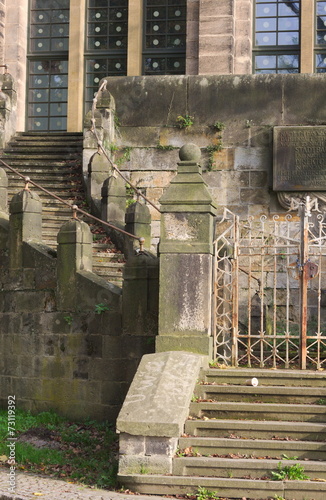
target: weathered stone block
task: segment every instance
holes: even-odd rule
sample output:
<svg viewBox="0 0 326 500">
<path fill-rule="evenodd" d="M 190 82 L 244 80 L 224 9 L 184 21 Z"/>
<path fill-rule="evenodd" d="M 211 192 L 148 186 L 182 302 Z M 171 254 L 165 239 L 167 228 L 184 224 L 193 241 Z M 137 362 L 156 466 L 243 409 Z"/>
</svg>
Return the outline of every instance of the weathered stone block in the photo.
<svg viewBox="0 0 326 500">
<path fill-rule="evenodd" d="M 117 429 L 121 432 L 136 436 L 143 436 L 178 437 L 182 431 L 189 405 L 201 364 L 201 357 L 191 353 L 179 352 L 167 352 L 165 353 L 145 355 L 142 359 L 137 372 L 126 397 L 117 421 Z"/>
<path fill-rule="evenodd" d="M 120 77 L 115 77 L 107 78 L 110 90 L 116 101 L 116 111 L 122 126 L 157 126 L 174 124 L 178 115 L 184 115 L 187 113 L 186 92 L 186 82 L 183 77 L 177 78 L 167 75 L 153 76 L 149 79 L 145 77 L 132 77 L 128 78 Z M 123 99 L 118 98 L 119 95 L 124 95 Z M 152 113 L 154 107 L 156 111 Z"/>
</svg>

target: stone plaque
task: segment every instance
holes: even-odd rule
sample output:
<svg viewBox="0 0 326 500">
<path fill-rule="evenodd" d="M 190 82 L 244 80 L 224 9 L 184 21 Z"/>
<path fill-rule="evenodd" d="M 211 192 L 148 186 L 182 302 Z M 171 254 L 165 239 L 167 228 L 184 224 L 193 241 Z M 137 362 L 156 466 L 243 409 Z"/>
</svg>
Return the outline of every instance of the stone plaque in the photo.
<svg viewBox="0 0 326 500">
<path fill-rule="evenodd" d="M 274 191 L 321 191 L 326 190 L 326 126 L 288 126 L 286 127 L 274 127 L 274 144 L 273 167 L 273 187 Z"/>
</svg>

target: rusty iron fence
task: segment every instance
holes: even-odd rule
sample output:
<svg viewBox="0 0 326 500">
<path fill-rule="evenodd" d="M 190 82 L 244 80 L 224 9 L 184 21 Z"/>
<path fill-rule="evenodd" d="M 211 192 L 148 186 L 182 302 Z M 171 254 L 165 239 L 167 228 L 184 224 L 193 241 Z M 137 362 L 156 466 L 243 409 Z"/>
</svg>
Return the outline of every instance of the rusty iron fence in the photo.
<svg viewBox="0 0 326 500">
<path fill-rule="evenodd" d="M 215 357 L 218 363 L 234 366 L 281 368 L 322 369 L 326 367 L 326 214 L 320 213 L 316 204 L 307 197 L 305 201 L 297 205 L 298 215 L 276 215 L 269 217 L 263 215 L 258 218 L 251 217 L 245 221 L 240 221 L 238 216 L 226 209 L 223 218 L 216 226 L 214 278 L 213 282 L 213 329 L 215 349 Z"/>
</svg>

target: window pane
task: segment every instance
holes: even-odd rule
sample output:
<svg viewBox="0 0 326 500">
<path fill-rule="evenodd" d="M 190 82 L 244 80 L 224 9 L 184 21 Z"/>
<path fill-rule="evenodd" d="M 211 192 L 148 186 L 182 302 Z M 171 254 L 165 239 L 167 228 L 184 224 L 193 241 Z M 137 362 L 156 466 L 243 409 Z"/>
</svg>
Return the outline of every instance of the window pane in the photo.
<svg viewBox="0 0 326 500">
<path fill-rule="evenodd" d="M 144 5 L 145 21 L 145 39 L 143 55 L 143 71 L 145 75 L 150 74 L 183 74 L 185 70 L 186 30 L 186 0 L 146 0 Z"/>
</svg>

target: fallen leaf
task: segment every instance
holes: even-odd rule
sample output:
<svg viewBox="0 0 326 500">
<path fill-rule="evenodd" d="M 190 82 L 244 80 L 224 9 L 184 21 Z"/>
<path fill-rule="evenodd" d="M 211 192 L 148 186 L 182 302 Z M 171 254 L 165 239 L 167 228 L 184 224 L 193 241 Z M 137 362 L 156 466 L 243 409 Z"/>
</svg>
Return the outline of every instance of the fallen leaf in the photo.
<svg viewBox="0 0 326 500">
<path fill-rule="evenodd" d="M 1 455 L 0 458 L 0 462 L 6 462 L 8 459 L 9 458 L 5 455 Z"/>
<path fill-rule="evenodd" d="M 33 495 L 36 496 L 42 496 L 45 494 L 38 492 L 34 492 Z"/>
</svg>

